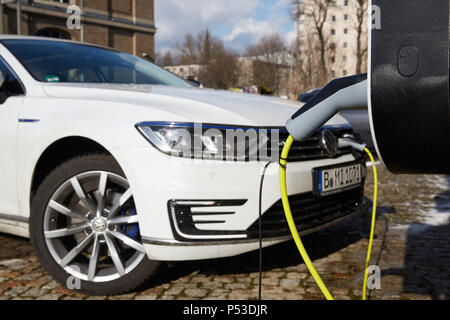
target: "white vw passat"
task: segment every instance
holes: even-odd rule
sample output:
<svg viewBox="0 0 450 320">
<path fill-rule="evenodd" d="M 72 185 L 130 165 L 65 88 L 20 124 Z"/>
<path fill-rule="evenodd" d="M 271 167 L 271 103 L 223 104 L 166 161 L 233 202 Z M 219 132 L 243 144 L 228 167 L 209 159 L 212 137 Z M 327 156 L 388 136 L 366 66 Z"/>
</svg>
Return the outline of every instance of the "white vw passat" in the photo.
<svg viewBox="0 0 450 320">
<path fill-rule="evenodd" d="M 148 62 L 131 55 L 93 46 L 64 41 L 29 37 L 0 37 L 0 147 L 0 231 L 31 238 L 38 259 L 48 272 L 64 284 L 70 276 L 80 279 L 82 291 L 94 294 L 109 294 L 132 290 L 156 273 L 160 262 L 216 258 L 236 255 L 256 249 L 260 233 L 266 247 L 290 239 L 280 199 L 277 160 L 287 134 L 283 123 L 301 106 L 280 99 L 195 88 L 184 81 Z M 288 161 L 288 188 L 295 221 L 303 234 L 312 232 L 351 215 L 367 212 L 362 191 L 366 171 L 362 155 L 350 149 L 337 149 L 337 138 L 352 135 L 352 129 L 342 118 L 336 117 L 308 139 L 294 144 Z M 267 169 L 260 196 L 262 170 L 267 164 Z M 259 205 L 263 216 L 259 220 Z"/>
</svg>

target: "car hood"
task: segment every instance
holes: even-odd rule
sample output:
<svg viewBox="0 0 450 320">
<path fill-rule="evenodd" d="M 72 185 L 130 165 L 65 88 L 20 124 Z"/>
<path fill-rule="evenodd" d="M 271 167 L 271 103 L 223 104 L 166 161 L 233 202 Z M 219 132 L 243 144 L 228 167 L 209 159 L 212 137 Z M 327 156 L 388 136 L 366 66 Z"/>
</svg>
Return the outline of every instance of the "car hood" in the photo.
<svg viewBox="0 0 450 320">
<path fill-rule="evenodd" d="M 42 87 L 49 97 L 82 100 L 111 101 L 128 105 L 135 105 L 168 111 L 182 118 L 188 119 L 193 122 L 216 123 L 256 126 L 284 126 L 285 122 L 304 104 L 297 102 L 277 98 L 218 90 L 194 88 L 179 88 L 166 86 L 91 84 L 47 84 Z M 349 124 L 345 119 L 338 115 L 329 121 L 326 125 L 344 125 Z M 157 119 L 163 121 L 171 121 L 174 119 Z M 153 120 L 150 118 L 142 120 Z"/>
</svg>

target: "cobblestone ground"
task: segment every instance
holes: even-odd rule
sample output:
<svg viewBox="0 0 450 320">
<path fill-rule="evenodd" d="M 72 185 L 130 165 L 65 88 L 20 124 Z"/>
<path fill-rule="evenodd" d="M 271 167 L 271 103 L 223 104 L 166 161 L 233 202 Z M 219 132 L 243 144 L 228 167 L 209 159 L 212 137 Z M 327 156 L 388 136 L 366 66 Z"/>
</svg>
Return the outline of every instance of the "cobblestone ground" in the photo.
<svg viewBox="0 0 450 320">
<path fill-rule="evenodd" d="M 450 176 L 395 176 L 380 168 L 379 206 L 373 253 L 371 264 L 377 264 L 381 269 L 381 289 L 372 291 L 370 295 L 371 299 L 450 299 Z M 28 240 L 0 233 L 0 299 L 146 299 L 256 299 L 258 295 L 258 253 L 254 252 L 235 257 L 208 261 L 176 263 L 165 268 L 158 279 L 147 284 L 143 290 L 124 295 L 104 297 L 91 297 L 69 291 L 55 282 L 38 264 Z M 336 299 L 360 299 L 364 264 L 368 237 L 370 217 L 347 220 L 330 228 L 304 238 L 304 242 L 318 271 Z M 263 250 L 263 299 L 277 299 L 290 300 L 323 298 L 308 272 L 292 242 L 288 242 Z M 370 174 L 366 188 L 366 196 L 372 199 L 372 183 Z"/>
</svg>

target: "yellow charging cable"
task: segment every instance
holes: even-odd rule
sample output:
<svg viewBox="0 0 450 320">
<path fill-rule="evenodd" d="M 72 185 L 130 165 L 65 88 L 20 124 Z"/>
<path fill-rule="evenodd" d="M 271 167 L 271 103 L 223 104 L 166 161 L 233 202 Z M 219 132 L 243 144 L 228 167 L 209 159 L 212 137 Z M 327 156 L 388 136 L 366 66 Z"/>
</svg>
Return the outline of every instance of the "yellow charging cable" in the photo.
<svg viewBox="0 0 450 320">
<path fill-rule="evenodd" d="M 317 272 L 312 263 L 301 240 L 296 227 L 292 214 L 290 207 L 287 190 L 286 181 L 286 167 L 288 155 L 291 147 L 294 141 L 293 137 L 289 136 L 286 142 L 281 155 L 280 164 L 280 183 L 282 200 L 283 206 L 288 224 L 293 237 L 299 251 L 308 269 L 327 300 L 334 300 L 332 296 L 323 282 L 320 276 Z"/>
<path fill-rule="evenodd" d="M 368 268 L 371 256 L 371 252 L 373 243 L 374 234 L 376 219 L 377 197 L 377 188 L 378 184 L 377 171 L 374 158 L 372 154 L 368 148 L 363 149 L 368 155 L 372 163 L 374 180 L 374 187 L 373 202 L 372 215 L 370 235 L 366 261 L 365 268 L 365 272 L 363 285 L 362 300 L 366 300 L 367 285 L 368 273 Z"/>
<path fill-rule="evenodd" d="M 283 208 L 284 208 L 285 214 L 291 233 L 299 251 L 308 269 L 327 300 L 334 300 L 334 299 L 320 277 L 311 261 L 301 240 L 291 212 L 288 195 L 286 181 L 286 168 L 288 155 L 294 140 L 293 136 L 289 136 L 285 143 L 281 156 L 280 163 L 280 185 Z M 374 190 L 374 195 L 372 215 L 372 222 L 366 262 L 365 267 L 365 272 L 363 288 L 363 300 L 366 300 L 366 287 L 368 275 L 368 265 L 370 260 L 373 241 L 374 232 L 376 217 L 377 182 L 377 174 L 373 156 L 366 147 L 365 151 L 369 156 L 373 164 L 374 176 L 374 181 L 375 185 Z"/>
</svg>

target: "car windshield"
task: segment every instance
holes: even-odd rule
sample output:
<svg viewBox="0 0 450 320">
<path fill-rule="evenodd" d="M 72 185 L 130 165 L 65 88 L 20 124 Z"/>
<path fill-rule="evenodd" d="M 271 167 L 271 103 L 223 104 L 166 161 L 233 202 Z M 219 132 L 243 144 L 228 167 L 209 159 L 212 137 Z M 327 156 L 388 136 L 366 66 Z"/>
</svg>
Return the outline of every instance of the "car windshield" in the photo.
<svg viewBox="0 0 450 320">
<path fill-rule="evenodd" d="M 151 85 L 164 85 L 180 87 L 193 87 L 182 79 L 147 61 L 126 53 L 122 53 L 94 46 L 59 41 L 30 39 L 7 39 L 0 41 L 22 64 L 36 80 L 42 82 L 77 83 L 99 83 L 122 84 Z"/>
</svg>

